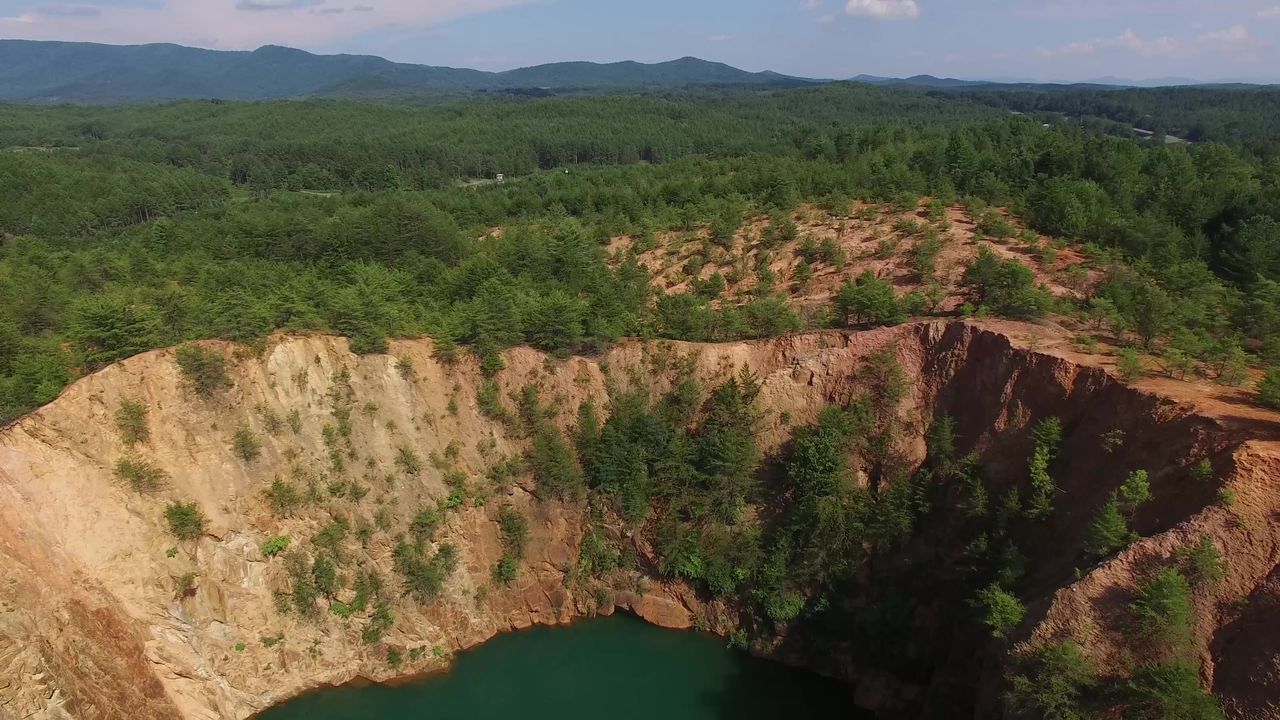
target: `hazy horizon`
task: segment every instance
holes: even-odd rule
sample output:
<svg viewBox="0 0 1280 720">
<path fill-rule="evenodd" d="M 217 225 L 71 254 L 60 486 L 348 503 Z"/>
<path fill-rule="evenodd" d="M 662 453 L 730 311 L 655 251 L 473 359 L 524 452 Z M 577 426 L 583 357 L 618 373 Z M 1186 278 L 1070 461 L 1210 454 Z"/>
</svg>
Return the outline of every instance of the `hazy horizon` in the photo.
<svg viewBox="0 0 1280 720">
<path fill-rule="evenodd" d="M 1160 79 L 1280 81 L 1280 0 L 1224 0 L 1210 6 L 1189 0 L 1040 0 L 1018 3 L 1007 0 L 750 0 L 733 4 L 720 0 L 695 4 L 658 0 L 643 5 L 581 0 L 90 0 L 72 3 L 0 0 L 0 38 L 135 44 L 164 42 L 221 50 L 251 50 L 266 44 L 283 45 L 321 54 L 371 54 L 398 62 L 494 70 L 576 60 L 660 62 L 690 55 L 753 71 L 769 70 L 802 77 L 843 79 L 862 74 L 902 78 L 922 74 L 964 79 L 1075 82 L 1107 78 L 1136 81 Z"/>
</svg>

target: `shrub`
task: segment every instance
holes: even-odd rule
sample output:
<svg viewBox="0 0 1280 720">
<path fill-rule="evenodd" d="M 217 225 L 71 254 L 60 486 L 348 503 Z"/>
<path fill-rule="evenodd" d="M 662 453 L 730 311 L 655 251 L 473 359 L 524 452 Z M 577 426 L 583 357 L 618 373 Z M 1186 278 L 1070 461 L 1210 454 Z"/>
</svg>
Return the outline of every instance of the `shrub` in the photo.
<svg viewBox="0 0 1280 720">
<path fill-rule="evenodd" d="M 409 527 L 410 532 L 419 544 L 423 544 L 431 540 L 440 522 L 439 516 L 435 509 L 427 507 L 419 511 L 412 520 Z"/>
<path fill-rule="evenodd" d="M 122 399 L 115 415 L 115 423 L 123 443 L 130 448 L 139 443 L 146 443 L 149 439 L 149 430 L 147 422 L 147 408 L 140 403 L 128 398 Z"/>
<path fill-rule="evenodd" d="M 499 526 L 504 546 L 507 550 L 518 557 L 522 555 L 528 540 L 528 523 L 524 515 L 512 508 L 503 508 L 499 514 Z"/>
<path fill-rule="evenodd" d="M 1116 369 L 1121 379 L 1126 382 L 1135 382 L 1146 375 L 1146 366 L 1136 351 L 1130 347 L 1119 350 L 1116 361 Z"/>
<path fill-rule="evenodd" d="M 500 422 L 508 426 L 513 426 L 515 418 L 502 402 L 500 388 L 494 380 L 486 380 L 477 392 L 476 398 L 477 406 L 482 415 L 492 420 Z"/>
<path fill-rule="evenodd" d="M 983 612 L 982 622 L 991 630 L 992 638 L 1004 638 L 1021 623 L 1025 615 L 1025 608 L 1016 596 L 1006 591 L 995 583 L 979 592 L 977 603 Z"/>
<path fill-rule="evenodd" d="M 518 576 L 518 559 L 504 554 L 495 566 L 492 574 L 494 583 L 504 585 L 510 585 Z"/>
<path fill-rule="evenodd" d="M 394 618 L 389 605 L 386 601 L 379 601 L 375 606 L 368 623 L 361 633 L 362 641 L 366 644 L 374 644 L 380 641 L 391 628 L 394 623 Z"/>
<path fill-rule="evenodd" d="M 269 488 L 265 492 L 266 497 L 274 512 L 278 515 L 287 515 L 301 505 L 303 499 L 297 487 L 291 482 L 276 477 Z"/>
<path fill-rule="evenodd" d="M 1132 516 L 1140 506 L 1149 501 L 1151 497 L 1148 473 L 1142 470 L 1138 470 L 1130 473 L 1117 491 L 1115 497 L 1119 504 L 1121 512 L 1128 516 Z"/>
<path fill-rule="evenodd" d="M 580 496 L 585 487 L 582 475 L 576 463 L 571 449 L 558 428 L 548 422 L 543 422 L 535 432 L 529 455 L 529 464 L 539 488 L 545 497 L 559 499 L 572 499 Z"/>
<path fill-rule="evenodd" d="M 449 544 L 442 545 L 430 559 L 425 559 L 421 550 L 414 546 L 401 542 L 393 552 L 396 569 L 403 577 L 406 592 L 422 603 L 428 603 L 438 598 L 443 590 L 444 583 L 456 567 L 458 560 L 456 547 Z"/>
<path fill-rule="evenodd" d="M 1025 320 L 1037 319 L 1046 314 L 1052 305 L 1052 296 L 1043 288 L 1036 285 L 1033 272 L 1017 260 L 1000 260 L 988 247 L 982 246 L 978 255 L 966 268 L 962 277 L 962 283 L 974 303 L 999 316 Z"/>
<path fill-rule="evenodd" d="M 1042 519 L 1049 516 L 1053 509 L 1053 501 L 1059 490 L 1058 486 L 1048 472 L 1049 458 L 1049 450 L 1045 447 L 1037 447 L 1034 452 L 1029 462 L 1029 470 L 1031 493 L 1027 514 L 1030 519 Z"/>
<path fill-rule="evenodd" d="M 1105 557 L 1121 550 L 1134 540 L 1136 536 L 1131 532 L 1121 511 L 1119 502 L 1113 497 L 1100 509 L 1087 530 L 1085 541 L 1085 551 L 1092 556 Z"/>
<path fill-rule="evenodd" d="M 312 581 L 317 590 L 330 597 L 336 593 L 340 586 L 340 582 L 335 564 L 331 558 L 324 554 L 320 554 L 314 560 L 312 566 Z"/>
<path fill-rule="evenodd" d="M 1180 549 L 1179 554 L 1187 571 L 1189 578 L 1198 585 L 1213 586 L 1222 579 L 1224 572 L 1222 557 L 1213 539 L 1208 535 L 1201 535 L 1195 543 Z"/>
<path fill-rule="evenodd" d="M 261 550 L 264 556 L 269 557 L 275 557 L 287 549 L 290 543 L 290 538 L 287 536 L 275 536 L 262 543 Z"/>
<path fill-rule="evenodd" d="M 192 594 L 195 589 L 195 580 L 198 575 L 194 572 L 187 572 L 177 580 L 175 591 L 178 598 L 180 599 Z"/>
<path fill-rule="evenodd" d="M 412 358 L 407 356 L 403 356 L 397 359 L 396 365 L 396 369 L 401 378 L 407 381 L 411 381 L 414 376 L 414 366 Z"/>
<path fill-rule="evenodd" d="M 1010 679 L 1006 701 L 1012 709 L 1028 718 L 1039 718 L 1043 720 L 1084 720 L 1093 716 L 1085 705 L 1084 694 L 1097 683 L 1096 673 L 1078 645 L 1072 639 L 1035 648 L 1020 664 L 1020 671 Z"/>
<path fill-rule="evenodd" d="M 1184 661 L 1167 663 L 1153 663 L 1139 667 L 1127 684 L 1125 690 L 1131 701 L 1125 717 L 1137 720 L 1221 720 L 1224 716 L 1216 700 L 1202 689 L 1198 672 L 1191 664 Z"/>
<path fill-rule="evenodd" d="M 225 358 L 217 351 L 195 344 L 190 343 L 178 347 L 176 351 L 176 360 L 182 374 L 193 391 L 201 397 L 209 397 L 231 384 L 225 365 Z"/>
<path fill-rule="evenodd" d="M 265 405 L 258 405 L 257 412 L 263 424 L 264 429 L 268 435 L 275 436 L 281 432 L 284 424 L 279 415 Z"/>
<path fill-rule="evenodd" d="M 1162 570 L 1139 586 L 1134 601 L 1130 607 L 1141 633 L 1148 639 L 1164 648 L 1180 651 L 1191 646 L 1194 617 L 1189 583 L 1177 569 L 1169 567 Z"/>
<path fill-rule="evenodd" d="M 853 323 L 895 324 L 901 322 L 904 318 L 902 306 L 891 285 L 887 282 L 876 277 L 869 271 L 864 271 L 855 282 L 846 280 L 837 293 L 834 302 L 835 311 L 845 326 Z"/>
<path fill-rule="evenodd" d="M 1213 477 L 1213 470 L 1211 461 L 1206 458 L 1201 460 L 1191 467 L 1191 472 L 1192 478 L 1199 482 L 1209 482 Z"/>
<path fill-rule="evenodd" d="M 236 456 L 245 462 L 251 462 L 259 456 L 261 451 L 261 444 L 251 429 L 246 424 L 241 424 L 236 429 L 233 436 L 232 449 Z"/>
<path fill-rule="evenodd" d="M 141 458 L 122 458 L 116 462 L 115 471 L 116 477 L 130 486 L 135 492 L 144 493 L 151 493 L 160 489 L 166 482 L 169 476 L 161 469 Z"/>
<path fill-rule="evenodd" d="M 504 548 L 503 555 L 493 572 L 494 582 L 502 584 L 510 584 L 518 575 L 518 563 L 523 554 L 528 538 L 528 524 L 526 518 L 513 508 L 503 508 L 499 513 L 498 521 Z"/>
<path fill-rule="evenodd" d="M 164 514 L 172 534 L 180 540 L 194 540 L 203 535 L 207 520 L 194 502 L 188 503 L 174 502 L 167 506 Z"/>
<path fill-rule="evenodd" d="M 400 470 L 407 475 L 417 475 L 422 469 L 422 463 L 419 457 L 412 449 L 405 447 L 401 447 L 397 452 L 395 463 Z"/>
<path fill-rule="evenodd" d="M 943 248 L 943 242 L 940 236 L 934 231 L 929 231 L 924 238 L 916 242 L 911 251 L 911 261 L 912 271 L 920 278 L 925 278 L 932 275 L 935 271 L 937 258 Z"/>
<path fill-rule="evenodd" d="M 1275 409 L 1280 409 L 1280 368 L 1270 368 L 1266 372 L 1263 378 L 1259 382 L 1257 386 L 1258 399 L 1261 404 L 1267 407 Z"/>
</svg>

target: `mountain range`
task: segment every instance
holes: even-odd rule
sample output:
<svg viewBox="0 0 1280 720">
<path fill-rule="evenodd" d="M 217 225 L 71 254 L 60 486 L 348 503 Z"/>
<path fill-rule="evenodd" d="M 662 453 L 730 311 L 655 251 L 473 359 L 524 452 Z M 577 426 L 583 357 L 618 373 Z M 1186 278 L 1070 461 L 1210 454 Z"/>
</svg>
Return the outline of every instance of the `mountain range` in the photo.
<svg viewBox="0 0 1280 720">
<path fill-rule="evenodd" d="M 628 61 L 615 63 L 561 62 L 499 72 L 399 63 L 369 55 L 321 55 L 282 46 L 265 46 L 253 51 L 218 51 L 167 44 L 124 46 L 74 42 L 0 40 L 0 101 L 51 103 L 94 103 L 149 102 L 188 99 L 260 100 L 323 97 L 426 100 L 484 93 L 527 95 L 560 95 L 709 86 L 732 87 L 782 87 L 830 82 L 769 72 L 749 72 L 724 64 L 691 57 L 653 64 Z M 1042 85 L 1029 80 L 1001 83 L 919 75 L 903 79 L 859 74 L 849 80 L 871 84 L 945 90 L 987 86 L 1057 88 L 1081 85 Z M 1149 86 L 1153 83 L 1106 78 L 1086 85 L 1097 87 Z M 1173 78 L 1166 85 L 1194 83 Z"/>
<path fill-rule="evenodd" d="M 308 97 L 340 97 L 459 94 L 480 92 L 561 93 L 695 86 L 770 86 L 806 84 L 814 81 L 767 72 L 751 73 L 723 64 L 688 57 L 658 64 L 565 62 L 499 72 L 397 63 L 371 55 L 320 55 L 281 46 L 265 46 L 253 51 L 217 51 L 166 44 L 119 46 L 88 43 L 0 40 L 0 101 L 105 103 L 207 98 L 254 100 Z"/>
</svg>

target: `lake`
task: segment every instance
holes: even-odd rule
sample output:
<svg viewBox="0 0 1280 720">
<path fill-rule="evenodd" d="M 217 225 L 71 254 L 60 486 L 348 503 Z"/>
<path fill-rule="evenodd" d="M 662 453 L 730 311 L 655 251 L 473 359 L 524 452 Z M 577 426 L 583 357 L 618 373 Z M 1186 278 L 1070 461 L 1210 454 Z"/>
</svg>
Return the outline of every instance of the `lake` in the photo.
<svg viewBox="0 0 1280 720">
<path fill-rule="evenodd" d="M 694 633 L 664 630 L 620 614 L 557 628 L 538 628 L 504 635 L 459 656 L 451 672 L 407 685 L 338 688 L 309 694 L 263 713 L 260 720 L 392 720 L 426 718 L 437 720 L 568 720 L 608 718 L 612 720 L 724 720 L 834 717 L 845 720 L 867 716 L 853 707 L 849 687 L 805 672 L 729 650 L 719 638 Z"/>
</svg>

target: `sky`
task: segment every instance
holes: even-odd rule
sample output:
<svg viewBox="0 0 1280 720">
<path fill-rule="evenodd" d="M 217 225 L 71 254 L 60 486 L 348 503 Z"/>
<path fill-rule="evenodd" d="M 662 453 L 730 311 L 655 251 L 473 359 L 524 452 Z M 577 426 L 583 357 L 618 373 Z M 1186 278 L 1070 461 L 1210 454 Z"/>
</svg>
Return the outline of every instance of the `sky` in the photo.
<svg viewBox="0 0 1280 720">
<path fill-rule="evenodd" d="M 1178 78 L 1280 82 L 1280 0 L 141 0 L 0 0 L 0 38 L 91 41 L 118 44 L 169 42 L 216 49 L 253 49 L 265 44 L 287 45 L 321 53 L 373 53 L 395 61 L 497 70 L 568 60 L 657 62 L 690 55 L 751 70 L 770 70 L 803 77 L 844 78 L 865 74 L 900 77 L 922 74 L 964 78 L 1076 81 L 1108 77 L 1131 79 Z"/>
</svg>

